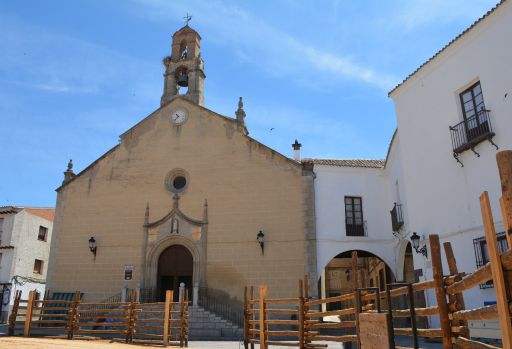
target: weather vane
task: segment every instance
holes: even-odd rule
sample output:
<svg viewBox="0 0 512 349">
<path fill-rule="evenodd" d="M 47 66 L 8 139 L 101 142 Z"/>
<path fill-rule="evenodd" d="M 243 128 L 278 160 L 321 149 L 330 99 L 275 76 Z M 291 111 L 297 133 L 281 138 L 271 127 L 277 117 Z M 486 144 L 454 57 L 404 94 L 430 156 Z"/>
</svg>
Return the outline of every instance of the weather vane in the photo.
<svg viewBox="0 0 512 349">
<path fill-rule="evenodd" d="M 187 15 L 183 18 L 187 21 L 186 22 L 187 27 L 189 23 L 192 18 L 192 16 L 187 13 Z"/>
</svg>

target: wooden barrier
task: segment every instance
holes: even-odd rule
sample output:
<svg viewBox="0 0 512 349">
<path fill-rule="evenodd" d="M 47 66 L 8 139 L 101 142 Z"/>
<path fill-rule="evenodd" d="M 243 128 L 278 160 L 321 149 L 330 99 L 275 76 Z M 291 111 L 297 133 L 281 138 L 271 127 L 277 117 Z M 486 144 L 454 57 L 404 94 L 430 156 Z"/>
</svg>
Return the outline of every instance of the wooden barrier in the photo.
<svg viewBox="0 0 512 349">
<path fill-rule="evenodd" d="M 92 336 L 101 335 L 106 335 L 110 338 L 123 339 L 126 343 L 143 342 L 184 347 L 188 347 L 188 292 L 182 289 L 179 302 L 172 302 L 172 291 L 167 291 L 166 302 L 148 303 L 138 303 L 135 291 L 130 295 L 127 302 L 95 303 L 82 302 L 80 292 L 76 292 L 73 300 L 69 301 L 61 300 L 36 300 L 36 291 L 31 291 L 27 300 L 21 299 L 21 291 L 16 292 L 14 304 L 9 320 L 8 335 L 16 335 L 20 332 L 25 336 L 64 336 L 71 340 L 82 335 Z"/>
</svg>

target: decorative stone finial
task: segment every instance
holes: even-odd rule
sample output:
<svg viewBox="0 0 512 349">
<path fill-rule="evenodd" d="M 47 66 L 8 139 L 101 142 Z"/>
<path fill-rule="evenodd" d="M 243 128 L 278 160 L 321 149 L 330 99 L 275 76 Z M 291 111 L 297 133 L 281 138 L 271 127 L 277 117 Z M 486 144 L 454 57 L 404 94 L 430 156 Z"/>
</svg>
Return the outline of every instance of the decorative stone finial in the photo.
<svg viewBox="0 0 512 349">
<path fill-rule="evenodd" d="M 73 166 L 72 159 L 70 159 L 67 165 L 67 169 L 64 173 L 64 179 L 62 184 L 65 184 L 72 180 L 76 175 L 75 174 L 73 171 Z"/>
<path fill-rule="evenodd" d="M 243 108 L 243 100 L 241 96 L 239 99 L 238 106 L 238 108 L 236 112 L 235 111 L 237 122 L 243 124 L 245 123 L 245 121 L 246 114 Z"/>
</svg>

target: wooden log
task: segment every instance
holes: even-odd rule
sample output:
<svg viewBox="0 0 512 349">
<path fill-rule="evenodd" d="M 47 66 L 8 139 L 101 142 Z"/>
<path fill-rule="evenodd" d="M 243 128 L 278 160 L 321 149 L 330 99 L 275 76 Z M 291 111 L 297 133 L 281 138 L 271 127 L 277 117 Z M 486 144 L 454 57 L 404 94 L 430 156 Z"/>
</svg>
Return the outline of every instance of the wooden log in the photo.
<svg viewBox="0 0 512 349">
<path fill-rule="evenodd" d="M 454 343 L 457 348 L 466 349 L 502 349 L 499 347 L 488 344 L 472 340 L 462 337 L 456 337 L 458 338 L 454 338 Z"/>
<path fill-rule="evenodd" d="M 352 270 L 353 292 L 356 293 L 356 291 L 359 287 L 358 274 L 358 255 L 357 251 L 352 251 Z M 359 348 L 360 339 L 359 330 L 359 315 L 361 306 L 359 297 L 355 297 L 355 302 L 354 306 L 355 310 L 356 332 L 357 343 L 356 344 L 356 348 Z"/>
<path fill-rule="evenodd" d="M 488 193 L 485 190 L 480 197 L 480 203 L 484 228 L 488 251 L 492 272 L 494 287 L 496 295 L 496 299 L 503 345 L 503 349 L 512 349 L 512 325 L 510 319 L 510 314 L 508 304 L 506 285 L 502 266 L 494 224 Z M 512 184 L 507 182 L 509 186 Z"/>
<path fill-rule="evenodd" d="M 451 314 L 453 320 L 488 320 L 497 319 L 498 317 L 497 305 L 489 305 L 491 306 L 486 306 L 474 309 L 464 310 L 460 310 Z"/>
<path fill-rule="evenodd" d="M 304 302 L 303 291 L 304 293 L 304 288 L 302 280 L 299 280 L 298 293 L 299 298 L 298 319 L 298 327 L 299 329 L 298 334 L 299 344 L 299 348 L 303 349 L 305 346 L 305 338 L 304 334 L 305 326 L 305 321 Z"/>
<path fill-rule="evenodd" d="M 506 209 L 504 201 L 502 196 L 500 199 L 500 206 L 502 214 L 503 222 L 507 236 L 508 248 L 505 254 L 501 255 L 502 264 L 504 272 L 508 294 L 508 299 L 512 299 L 512 265 L 506 265 L 505 261 L 506 261 L 507 257 L 512 254 L 512 228 L 511 226 L 512 222 L 508 220 Z M 511 262 L 512 262 L 512 258 L 508 258 Z"/>
<path fill-rule="evenodd" d="M 450 274 L 453 275 L 458 275 L 458 269 L 454 253 L 450 242 L 445 242 L 443 245 L 444 249 Z M 465 304 L 463 294 L 460 292 L 452 295 L 448 295 L 450 302 L 449 312 L 457 311 L 465 309 Z M 452 317 L 452 326 L 454 325 L 463 326 L 467 326 L 467 322 L 461 320 L 453 319 Z"/>
<path fill-rule="evenodd" d="M 266 341 L 267 340 L 266 335 L 266 330 L 265 323 L 266 317 L 265 304 L 265 300 L 267 297 L 267 293 L 268 289 L 267 285 L 260 285 L 259 288 L 259 301 L 260 299 L 259 305 L 260 309 L 259 316 L 259 335 L 260 349 L 268 349 L 268 347 Z"/>
<path fill-rule="evenodd" d="M 507 150 L 505 151 L 501 151 L 496 154 L 496 158 L 500 177 L 501 185 L 502 192 L 501 205 L 503 216 L 503 221 L 506 227 L 507 234 L 508 248 L 512 250 L 512 230 L 510 230 L 510 224 L 512 224 L 512 150 Z"/>
<path fill-rule="evenodd" d="M 13 336 L 15 332 L 15 328 L 16 320 L 18 316 L 19 305 L 21 297 L 22 292 L 21 290 L 17 290 L 15 294 L 13 305 L 9 319 L 8 332 L 8 336 Z"/>
<path fill-rule="evenodd" d="M 415 308 L 415 315 L 418 316 L 430 316 L 437 315 L 439 314 L 439 310 L 437 306 L 433 306 L 435 307 L 419 308 Z M 410 312 L 409 308 L 404 310 L 393 310 L 393 317 L 410 317 Z"/>
<path fill-rule="evenodd" d="M 435 283 L 434 280 L 427 280 L 413 284 L 413 291 L 418 292 L 435 287 Z M 409 289 L 406 287 L 399 287 L 390 291 L 391 296 L 394 297 L 407 294 Z M 369 301 L 375 299 L 375 293 L 369 293 L 362 296 L 361 299 L 363 301 Z M 386 298 L 386 292 L 379 292 L 379 298 Z"/>
<path fill-rule="evenodd" d="M 417 329 L 417 332 L 418 336 L 423 337 L 443 337 L 443 330 L 441 329 Z M 394 334 L 396 335 L 413 336 L 413 332 L 412 328 L 394 328 Z"/>
<path fill-rule="evenodd" d="M 248 349 L 248 344 L 249 344 L 248 340 L 249 332 L 249 321 L 247 308 L 248 306 L 247 291 L 247 286 L 244 287 L 243 304 L 243 315 L 244 323 L 243 327 L 244 335 L 244 349 Z"/>
<path fill-rule="evenodd" d="M 466 290 L 468 290 L 478 285 L 486 282 L 492 279 L 491 265 L 488 262 L 486 265 L 480 268 L 473 273 L 466 276 L 461 279 L 461 280 L 454 283 L 446 288 L 446 292 L 449 294 L 456 294 Z"/>
<path fill-rule="evenodd" d="M 171 290 L 166 290 L 165 303 L 164 308 L 164 312 L 163 333 L 163 346 L 166 346 L 165 347 L 169 345 L 169 329 L 170 309 L 171 311 L 170 304 L 173 299 L 173 291 Z"/>
<path fill-rule="evenodd" d="M 254 288 L 252 285 L 250 288 L 250 294 L 249 311 L 249 315 L 253 321 L 254 320 L 256 319 L 254 309 L 254 304 L 252 303 L 254 296 Z M 255 338 L 251 335 L 251 329 L 254 329 L 255 327 L 254 325 L 249 328 L 249 335 L 250 339 L 251 339 Z M 254 344 L 255 343 L 251 342 L 251 349 L 254 349 Z"/>
<path fill-rule="evenodd" d="M 26 313 L 25 317 L 24 334 L 25 338 L 30 336 L 30 324 L 32 320 L 32 316 L 33 308 L 36 292 L 34 291 L 30 291 L 28 300 L 27 305 Z"/>
<path fill-rule="evenodd" d="M 438 235 L 433 234 L 429 236 L 430 245 L 433 277 L 435 284 L 435 291 L 439 312 L 440 322 L 443 335 L 443 349 L 452 349 L 451 332 L 451 326 L 448 313 L 448 306 L 446 302 L 446 296 L 443 279 L 443 273 L 440 244 Z"/>
</svg>

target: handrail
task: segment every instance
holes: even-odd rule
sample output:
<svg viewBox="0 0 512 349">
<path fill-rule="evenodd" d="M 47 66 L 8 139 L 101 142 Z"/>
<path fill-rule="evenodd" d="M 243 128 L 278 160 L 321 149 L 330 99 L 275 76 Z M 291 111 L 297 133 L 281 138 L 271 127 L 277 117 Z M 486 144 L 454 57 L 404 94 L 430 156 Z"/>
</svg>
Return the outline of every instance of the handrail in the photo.
<svg viewBox="0 0 512 349">
<path fill-rule="evenodd" d="M 244 323 L 243 310 L 243 306 L 241 302 L 235 298 L 231 298 L 227 292 L 216 289 L 201 287 L 200 286 L 198 294 L 198 305 L 207 310 L 225 319 L 242 328 Z"/>
</svg>

